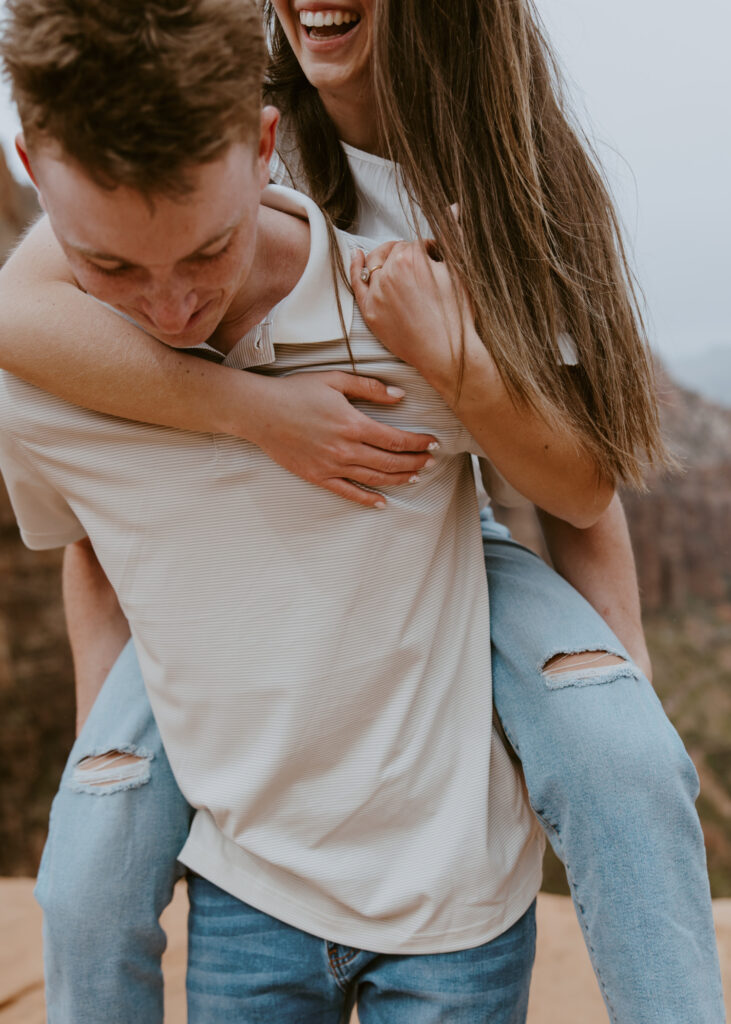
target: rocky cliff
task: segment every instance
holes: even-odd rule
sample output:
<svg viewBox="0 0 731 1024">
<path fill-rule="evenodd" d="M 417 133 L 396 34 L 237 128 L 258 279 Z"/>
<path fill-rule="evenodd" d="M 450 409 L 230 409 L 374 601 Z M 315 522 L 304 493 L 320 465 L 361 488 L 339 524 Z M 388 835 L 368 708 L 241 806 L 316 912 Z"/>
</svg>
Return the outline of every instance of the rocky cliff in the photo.
<svg viewBox="0 0 731 1024">
<path fill-rule="evenodd" d="M 663 425 L 671 447 L 681 461 L 682 471 L 676 474 L 650 478 L 648 494 L 624 494 L 624 501 L 630 523 L 642 589 L 644 607 L 648 611 L 683 608 L 693 601 L 717 603 L 731 601 L 731 409 L 720 407 L 679 386 L 661 371 L 660 388 Z"/>
<path fill-rule="evenodd" d="M 648 474 L 646 494 L 623 490 L 622 497 L 630 526 L 645 612 L 681 610 L 695 601 L 715 603 L 731 601 L 731 409 L 714 403 L 679 385 L 659 366 L 658 377 L 661 421 L 669 447 L 678 460 L 680 466 L 676 472 Z M 531 510 L 498 509 L 497 514 L 523 543 L 543 553 L 539 527 Z"/>
</svg>

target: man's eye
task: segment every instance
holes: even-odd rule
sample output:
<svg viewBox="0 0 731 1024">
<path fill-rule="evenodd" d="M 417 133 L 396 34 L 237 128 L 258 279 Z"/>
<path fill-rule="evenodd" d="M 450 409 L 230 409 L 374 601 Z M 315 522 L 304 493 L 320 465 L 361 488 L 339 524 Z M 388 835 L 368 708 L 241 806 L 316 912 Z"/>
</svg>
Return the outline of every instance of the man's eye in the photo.
<svg viewBox="0 0 731 1024">
<path fill-rule="evenodd" d="M 110 276 L 117 276 L 125 272 L 129 269 L 126 265 L 108 266 L 110 267 L 104 266 L 90 261 L 89 265 L 92 269 L 102 274 Z"/>
<path fill-rule="evenodd" d="M 228 252 L 232 244 L 232 240 L 230 240 L 220 249 L 211 253 L 200 253 L 195 259 L 210 263 L 210 262 L 222 257 Z"/>
</svg>

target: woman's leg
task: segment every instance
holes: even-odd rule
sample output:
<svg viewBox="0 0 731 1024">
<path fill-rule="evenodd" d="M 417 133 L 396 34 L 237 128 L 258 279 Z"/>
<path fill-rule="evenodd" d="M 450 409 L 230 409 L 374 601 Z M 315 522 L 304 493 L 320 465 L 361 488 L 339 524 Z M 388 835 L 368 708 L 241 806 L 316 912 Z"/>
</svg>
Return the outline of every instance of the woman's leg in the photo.
<svg viewBox="0 0 731 1024">
<path fill-rule="evenodd" d="M 176 858 L 187 836 L 191 811 L 174 781 L 142 681 L 131 640 L 113 667 L 72 750 L 51 813 L 49 833 L 39 872 L 35 895 L 44 910 L 44 946 L 48 1024 L 100 1024 L 101 1020 L 122 1024 L 159 1024 L 164 1019 L 160 959 L 167 940 L 157 918 L 170 900 L 179 869 Z"/>
<path fill-rule="evenodd" d="M 530 552 L 508 539 L 486 539 L 484 546 L 490 596 L 494 702 L 506 735 L 522 762 L 531 803 L 566 871 L 573 899 L 611 1020 L 624 1024 L 718 1024 L 725 1020 L 702 832 L 694 805 L 699 790 L 696 772 L 652 688 L 599 615 L 570 585 Z"/>
</svg>

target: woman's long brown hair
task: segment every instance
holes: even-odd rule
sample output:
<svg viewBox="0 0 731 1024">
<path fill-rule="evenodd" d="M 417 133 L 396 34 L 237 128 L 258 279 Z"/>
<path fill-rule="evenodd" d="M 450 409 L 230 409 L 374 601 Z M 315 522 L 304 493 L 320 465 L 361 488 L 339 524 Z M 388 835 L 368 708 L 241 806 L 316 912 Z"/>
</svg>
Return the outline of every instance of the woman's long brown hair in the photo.
<svg viewBox="0 0 731 1024">
<path fill-rule="evenodd" d="M 556 64 L 530 0 L 374 0 L 374 87 L 377 115 L 386 153 L 399 165 L 410 200 L 425 216 L 441 253 L 471 298 L 478 330 L 515 402 L 537 407 L 547 419 L 571 423 L 579 440 L 592 454 L 603 477 L 640 485 L 645 463 L 669 461 L 659 430 L 652 363 L 613 204 L 587 144 L 567 114 Z M 267 2 L 272 49 L 267 95 L 280 107 L 298 153 L 299 169 L 312 195 L 340 227 L 351 227 L 357 212 L 357 198 L 345 155 L 316 90 L 308 84 Z M 578 349 L 579 366 L 569 368 L 562 362 L 558 338 L 568 332 Z M 455 201 L 461 210 L 459 228 L 448 209 Z"/>
</svg>

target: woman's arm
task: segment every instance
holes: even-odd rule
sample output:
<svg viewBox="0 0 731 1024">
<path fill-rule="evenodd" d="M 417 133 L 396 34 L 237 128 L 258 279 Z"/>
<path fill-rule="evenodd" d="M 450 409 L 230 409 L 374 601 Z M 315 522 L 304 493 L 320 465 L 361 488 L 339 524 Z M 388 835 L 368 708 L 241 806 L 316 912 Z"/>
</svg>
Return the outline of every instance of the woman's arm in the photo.
<svg viewBox="0 0 731 1024">
<path fill-rule="evenodd" d="M 477 335 L 466 299 L 455 293 L 446 265 L 430 260 L 423 246 L 417 243 L 389 243 L 368 254 L 367 266 L 382 265 L 365 284 L 359 276 L 366 261 L 362 253 L 356 255 L 350 272 L 359 307 L 372 330 L 392 352 L 415 367 L 442 396 L 506 480 L 541 509 L 582 529 L 596 522 L 613 497 L 613 486 L 600 478 L 594 461 L 570 429 L 548 423 L 535 408 L 513 403 L 490 355 Z M 460 324 L 464 323 L 464 370 L 461 388 L 458 383 Z"/>
<path fill-rule="evenodd" d="M 279 379 L 226 368 L 162 345 L 79 290 L 46 219 L 40 219 L 0 272 L 0 367 L 75 404 L 115 416 L 189 430 L 231 434 L 249 440 L 267 452 L 273 460 L 300 477 L 370 508 L 383 503 L 385 498 L 362 487 L 380 488 L 406 482 L 426 464 L 433 436 L 406 432 L 377 422 L 354 408 L 349 398 L 394 405 L 403 395 L 373 379 L 344 373 L 301 374 Z"/>
<path fill-rule="evenodd" d="M 76 730 L 78 735 L 114 663 L 130 636 L 130 630 L 115 593 L 99 563 L 88 538 L 67 546 L 64 552 L 63 573 L 63 594 L 68 634 L 73 658 L 76 693 Z"/>
<path fill-rule="evenodd" d="M 640 599 L 633 553 L 625 515 L 620 499 L 615 495 L 607 510 L 593 526 L 587 529 L 578 529 L 552 516 L 538 512 L 550 556 L 556 570 L 579 591 L 604 619 L 648 678 L 652 679 L 652 668 L 641 620 Z"/>
</svg>

